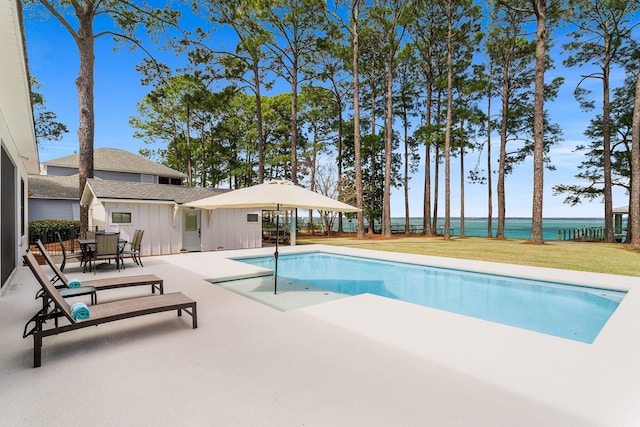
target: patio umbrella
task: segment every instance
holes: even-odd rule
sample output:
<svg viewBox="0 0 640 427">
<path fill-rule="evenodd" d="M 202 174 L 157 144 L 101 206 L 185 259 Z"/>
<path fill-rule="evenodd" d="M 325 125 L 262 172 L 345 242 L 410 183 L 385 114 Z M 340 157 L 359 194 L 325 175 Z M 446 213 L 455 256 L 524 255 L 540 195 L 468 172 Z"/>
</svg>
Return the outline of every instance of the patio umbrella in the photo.
<svg viewBox="0 0 640 427">
<path fill-rule="evenodd" d="M 271 210 L 302 208 L 301 209 L 341 212 L 358 212 L 357 208 L 295 185 L 291 181 L 277 180 L 233 191 L 187 203 L 184 206 L 206 209 L 229 208 L 257 208 Z M 274 255 L 275 259 L 274 284 L 274 294 L 277 290 L 279 217 L 276 215 L 276 247 Z"/>
</svg>

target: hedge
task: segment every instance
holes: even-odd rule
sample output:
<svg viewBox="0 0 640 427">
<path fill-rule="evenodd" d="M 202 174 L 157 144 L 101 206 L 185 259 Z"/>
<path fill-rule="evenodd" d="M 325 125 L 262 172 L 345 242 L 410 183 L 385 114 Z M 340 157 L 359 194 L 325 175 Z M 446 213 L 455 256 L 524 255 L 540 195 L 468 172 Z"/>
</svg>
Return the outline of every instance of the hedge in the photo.
<svg viewBox="0 0 640 427">
<path fill-rule="evenodd" d="M 80 222 L 77 220 L 38 220 L 29 222 L 29 235 L 30 243 L 33 244 L 39 239 L 46 243 L 47 243 L 57 240 L 57 236 L 56 233 L 59 232 L 62 238 L 65 240 L 78 237 L 80 229 Z"/>
</svg>

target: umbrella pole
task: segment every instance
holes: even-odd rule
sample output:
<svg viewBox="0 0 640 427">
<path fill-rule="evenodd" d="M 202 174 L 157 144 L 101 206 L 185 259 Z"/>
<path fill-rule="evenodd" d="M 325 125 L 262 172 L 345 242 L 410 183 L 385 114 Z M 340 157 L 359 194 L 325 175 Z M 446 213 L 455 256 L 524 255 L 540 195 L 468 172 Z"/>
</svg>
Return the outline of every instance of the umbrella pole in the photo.
<svg viewBox="0 0 640 427">
<path fill-rule="evenodd" d="M 277 294 L 277 288 L 278 266 L 278 258 L 279 252 L 278 252 L 279 230 L 279 204 L 277 205 L 276 220 L 276 247 L 274 255 L 275 259 L 274 285 L 274 295 Z"/>
</svg>

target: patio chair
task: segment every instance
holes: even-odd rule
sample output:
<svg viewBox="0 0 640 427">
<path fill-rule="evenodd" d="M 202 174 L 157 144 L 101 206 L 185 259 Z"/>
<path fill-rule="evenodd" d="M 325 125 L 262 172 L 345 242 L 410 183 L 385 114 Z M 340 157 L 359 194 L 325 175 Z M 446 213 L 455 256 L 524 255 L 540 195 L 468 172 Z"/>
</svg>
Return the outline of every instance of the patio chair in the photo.
<svg viewBox="0 0 640 427">
<path fill-rule="evenodd" d="M 97 291 L 116 289 L 125 287 L 140 286 L 151 286 L 151 292 L 155 294 L 156 290 L 161 294 L 164 294 L 163 281 L 164 280 L 153 274 L 144 275 L 122 276 L 110 278 L 82 281 L 82 288 L 89 287 L 93 288 Z M 58 280 L 62 283 L 57 288 L 63 297 L 72 296 L 77 296 L 80 291 L 76 288 L 68 288 L 69 280 L 63 273 L 54 261 L 42 242 L 39 239 L 36 244 L 46 262 L 52 270 L 54 274 L 50 281 L 54 285 Z M 97 303 L 97 296 L 94 296 L 92 303 Z M 37 296 L 42 297 L 42 289 Z"/>
<path fill-rule="evenodd" d="M 101 260 L 108 260 L 109 264 L 113 258 L 116 264 L 116 268 L 120 271 L 120 267 L 121 265 L 120 260 L 122 248 L 120 247 L 119 240 L 120 233 L 110 233 L 108 234 L 96 234 L 95 239 L 96 240 L 95 249 L 89 259 L 90 264 L 93 263 L 93 272 L 96 273 L 96 261 Z"/>
<path fill-rule="evenodd" d="M 135 230 L 134 235 L 130 244 L 130 248 L 122 251 L 122 257 L 129 255 L 133 259 L 135 263 L 143 267 L 142 262 L 140 258 L 141 247 L 141 243 L 144 232 L 144 230 Z"/>
<path fill-rule="evenodd" d="M 66 250 L 64 242 L 59 232 L 56 232 L 60 244 L 62 255 L 62 262 L 60 268 L 61 271 L 64 271 L 67 259 L 79 260 L 81 264 L 85 261 L 84 251 L 76 252 L 73 251 L 68 253 Z"/>
<path fill-rule="evenodd" d="M 32 253 L 28 251 L 23 258 L 44 291 L 47 299 L 53 303 L 53 308 L 41 310 L 32 320 L 34 324 L 33 328 L 27 332 L 27 325 L 23 337 L 32 335 L 34 339 L 34 367 L 41 367 L 41 354 L 43 338 L 78 329 L 124 319 L 156 313 L 176 310 L 179 317 L 183 310 L 192 316 L 192 329 L 197 328 L 197 317 L 196 302 L 180 292 L 160 295 L 154 295 L 127 299 L 91 306 L 88 318 L 78 321 L 73 315 L 71 307 L 61 295 L 58 290 L 48 279 Z M 59 318 L 66 318 L 69 324 L 59 325 Z M 49 320 L 54 320 L 52 328 L 50 322 L 47 326 Z"/>
</svg>

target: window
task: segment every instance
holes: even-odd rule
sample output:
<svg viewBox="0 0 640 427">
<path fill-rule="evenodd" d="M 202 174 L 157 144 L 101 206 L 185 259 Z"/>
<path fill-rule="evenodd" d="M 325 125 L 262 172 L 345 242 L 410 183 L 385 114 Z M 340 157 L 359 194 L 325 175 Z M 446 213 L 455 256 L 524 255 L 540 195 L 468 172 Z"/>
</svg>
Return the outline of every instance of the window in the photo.
<svg viewBox="0 0 640 427">
<path fill-rule="evenodd" d="M 132 216 L 131 212 L 112 212 L 111 215 L 111 223 L 114 224 L 130 224 Z"/>
<path fill-rule="evenodd" d="M 257 223 L 259 220 L 259 215 L 257 214 L 247 214 L 247 220 L 245 220 L 249 223 Z"/>
<path fill-rule="evenodd" d="M 21 224 L 21 236 L 25 236 L 25 225 L 26 221 L 25 212 L 25 183 L 23 179 L 21 179 L 21 200 L 20 204 Z"/>
<path fill-rule="evenodd" d="M 155 183 L 155 176 L 153 175 L 145 174 L 141 174 L 140 176 L 142 184 L 143 183 Z"/>
</svg>

